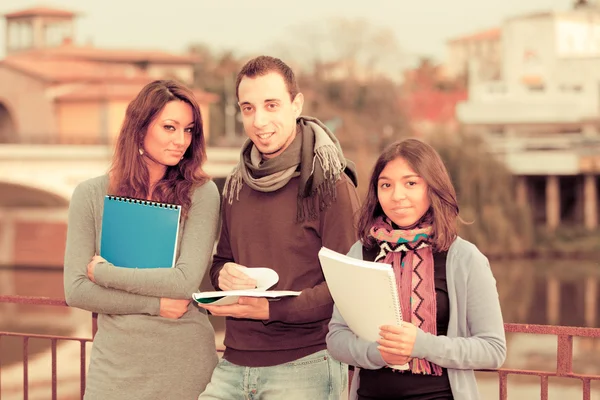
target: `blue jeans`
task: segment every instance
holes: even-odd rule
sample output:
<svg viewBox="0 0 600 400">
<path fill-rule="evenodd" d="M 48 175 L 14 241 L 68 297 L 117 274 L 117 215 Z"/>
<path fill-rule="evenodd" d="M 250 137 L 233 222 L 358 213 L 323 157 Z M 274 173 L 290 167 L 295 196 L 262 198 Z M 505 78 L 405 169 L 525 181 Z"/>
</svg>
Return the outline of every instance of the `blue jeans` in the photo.
<svg viewBox="0 0 600 400">
<path fill-rule="evenodd" d="M 291 362 L 279 365 L 267 367 L 248 367 L 238 366 L 223 359 L 220 360 L 205 391 L 199 396 L 198 400 L 312 400 L 339 400 L 347 388 L 348 370 L 347 365 L 334 360 L 326 350 L 318 352 Z"/>
</svg>

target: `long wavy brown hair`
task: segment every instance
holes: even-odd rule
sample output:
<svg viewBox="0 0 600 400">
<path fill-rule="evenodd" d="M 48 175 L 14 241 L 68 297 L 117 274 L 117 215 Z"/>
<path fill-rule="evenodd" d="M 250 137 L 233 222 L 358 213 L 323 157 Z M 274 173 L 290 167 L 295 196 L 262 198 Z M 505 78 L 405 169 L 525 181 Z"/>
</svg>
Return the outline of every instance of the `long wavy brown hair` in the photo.
<svg viewBox="0 0 600 400">
<path fill-rule="evenodd" d="M 191 143 L 180 162 L 174 166 L 168 166 L 165 174 L 152 190 L 152 200 L 165 203 L 178 204 L 182 206 L 182 215 L 186 216 L 191 205 L 193 189 L 205 183 L 209 178 L 202 168 L 206 158 L 206 150 L 201 111 L 192 91 L 183 85 L 173 80 L 156 80 L 146 85 L 128 105 L 117 143 L 110 170 L 110 182 L 109 193 L 117 195 L 142 199 L 147 199 L 150 187 L 149 178 L 149 173 L 145 160 L 139 155 L 139 150 L 142 146 L 149 127 L 168 102 L 176 100 L 185 102 L 191 106 L 194 120 Z"/>
<path fill-rule="evenodd" d="M 435 251 L 444 251 L 448 249 L 457 236 L 457 219 L 460 220 L 458 204 L 455 189 L 445 166 L 436 150 L 428 144 L 413 138 L 409 138 L 394 143 L 385 148 L 375 164 L 370 180 L 366 199 L 361 208 L 358 226 L 358 236 L 365 247 L 372 248 L 376 244 L 369 232 L 376 219 L 385 214 L 378 200 L 378 179 L 381 173 L 388 163 L 398 158 L 403 158 L 408 164 L 428 185 L 428 195 L 431 205 L 423 218 L 431 222 L 433 228 L 432 237 L 432 246 Z"/>
</svg>

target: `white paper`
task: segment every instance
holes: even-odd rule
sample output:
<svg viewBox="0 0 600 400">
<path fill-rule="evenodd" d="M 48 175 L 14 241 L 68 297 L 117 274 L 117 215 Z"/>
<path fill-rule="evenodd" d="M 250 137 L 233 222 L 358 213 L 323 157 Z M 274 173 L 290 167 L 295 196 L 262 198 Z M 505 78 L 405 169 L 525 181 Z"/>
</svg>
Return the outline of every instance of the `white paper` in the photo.
<svg viewBox="0 0 600 400">
<path fill-rule="evenodd" d="M 244 273 L 257 281 L 257 287 L 252 289 L 221 291 L 213 291 L 197 292 L 192 295 L 193 300 L 201 304 L 220 305 L 225 305 L 234 304 L 238 302 L 240 296 L 273 298 L 289 296 L 297 296 L 302 292 L 298 291 L 278 290 L 267 290 L 277 283 L 279 279 L 277 272 L 269 268 L 256 267 L 258 268 L 245 268 L 240 270 Z"/>
</svg>

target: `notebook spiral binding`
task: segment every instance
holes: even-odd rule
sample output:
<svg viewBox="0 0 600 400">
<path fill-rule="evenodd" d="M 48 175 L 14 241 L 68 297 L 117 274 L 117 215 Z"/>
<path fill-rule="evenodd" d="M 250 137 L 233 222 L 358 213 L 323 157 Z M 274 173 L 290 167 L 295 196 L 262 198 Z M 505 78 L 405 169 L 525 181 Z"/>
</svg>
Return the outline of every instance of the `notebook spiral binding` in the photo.
<svg viewBox="0 0 600 400">
<path fill-rule="evenodd" d="M 140 199 L 110 195 L 105 196 L 110 200 L 113 200 L 123 202 L 140 204 L 150 206 L 161 208 L 172 209 L 180 209 L 181 205 L 165 203 L 157 202 L 148 200 Z"/>
<path fill-rule="evenodd" d="M 396 316 L 397 321 L 396 321 L 398 326 L 402 325 L 403 318 L 402 314 L 402 310 L 400 306 L 399 294 L 397 288 L 395 277 L 395 276 L 392 270 L 390 273 L 390 279 L 388 281 L 390 284 L 394 301 L 394 305 L 398 311 L 397 315 Z"/>
</svg>

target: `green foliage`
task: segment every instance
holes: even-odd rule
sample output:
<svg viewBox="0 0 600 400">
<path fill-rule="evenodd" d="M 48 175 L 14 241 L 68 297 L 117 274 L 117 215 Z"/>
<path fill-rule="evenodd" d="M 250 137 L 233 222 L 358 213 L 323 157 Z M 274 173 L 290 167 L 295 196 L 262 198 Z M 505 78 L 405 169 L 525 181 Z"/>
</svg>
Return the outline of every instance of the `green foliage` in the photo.
<svg viewBox="0 0 600 400">
<path fill-rule="evenodd" d="M 554 255 L 559 253 L 563 256 L 580 258 L 592 255 L 597 259 L 600 252 L 600 228 L 593 231 L 588 230 L 583 226 L 569 226 L 564 224 L 554 232 L 550 232 L 543 226 L 536 228 L 536 244 L 534 250 L 536 254 L 545 255 Z"/>
<path fill-rule="evenodd" d="M 528 205 L 519 205 L 516 200 L 516 187 L 514 178 L 502 162 L 496 159 L 489 152 L 482 140 L 476 136 L 457 133 L 450 136 L 438 134 L 431 137 L 430 142 L 440 154 L 446 165 L 456 189 L 460 208 L 460 217 L 468 223 L 460 225 L 460 235 L 473 242 L 488 256 L 500 257 L 524 254 L 532 249 L 534 238 L 534 228 Z"/>
</svg>

